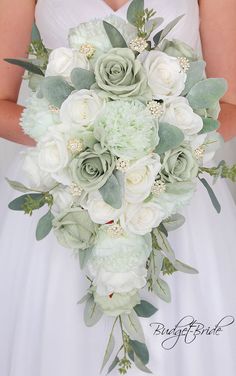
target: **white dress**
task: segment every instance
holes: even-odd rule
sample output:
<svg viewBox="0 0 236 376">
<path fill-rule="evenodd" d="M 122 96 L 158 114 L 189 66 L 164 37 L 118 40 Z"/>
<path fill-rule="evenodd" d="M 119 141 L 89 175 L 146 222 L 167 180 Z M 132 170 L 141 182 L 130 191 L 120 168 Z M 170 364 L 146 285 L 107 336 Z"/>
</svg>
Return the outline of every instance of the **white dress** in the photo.
<svg viewBox="0 0 236 376">
<path fill-rule="evenodd" d="M 79 264 L 70 251 L 59 246 L 52 234 L 39 243 L 35 239 L 35 229 L 38 218 L 37 214 L 30 218 L 19 213 L 8 211 L 7 204 L 13 197 L 12 190 L 2 181 L 0 193 L 1 197 L 0 254 L 0 376 L 98 376 L 111 322 L 109 318 L 102 319 L 92 330 L 84 326 L 83 319 L 83 305 L 76 305 L 88 285 L 80 269 Z M 227 315 L 236 316 L 235 286 L 236 282 L 236 248 L 235 244 L 236 216 L 235 206 L 224 182 L 220 181 L 214 188 L 222 205 L 222 215 L 216 214 L 204 189 L 200 186 L 191 205 L 185 211 L 187 222 L 182 228 L 171 234 L 170 239 L 179 259 L 196 267 L 201 274 L 194 276 L 176 273 L 168 279 L 171 286 L 173 298 L 171 304 L 153 300 L 160 310 L 150 319 L 143 319 L 142 322 L 150 352 L 150 361 L 149 366 L 155 376 L 234 376 L 236 372 L 236 329 L 235 324 L 225 328 L 219 336 L 207 335 L 199 336 L 194 342 L 188 345 L 181 339 L 173 349 L 168 351 L 162 348 L 161 343 L 166 337 L 154 336 L 150 323 L 160 322 L 170 329 L 184 316 L 191 315 L 206 325 L 213 327 L 222 318 Z M 67 33 L 69 28 L 96 17 L 103 17 L 113 12 L 102 0 L 39 0 L 36 11 L 36 21 L 46 45 L 51 49 L 67 44 Z M 157 9 L 157 14 L 164 17 L 166 23 L 183 13 L 185 17 L 175 29 L 171 36 L 181 39 L 200 49 L 198 5 L 197 0 L 146 0 L 146 6 Z M 8 173 L 9 178 L 21 180 L 21 173 L 17 161 Z M 115 13 L 125 18 L 128 2 Z M 129 374 L 133 376 L 138 376 L 144 374 L 133 367 Z M 119 373 L 112 371 L 111 376 Z"/>
</svg>

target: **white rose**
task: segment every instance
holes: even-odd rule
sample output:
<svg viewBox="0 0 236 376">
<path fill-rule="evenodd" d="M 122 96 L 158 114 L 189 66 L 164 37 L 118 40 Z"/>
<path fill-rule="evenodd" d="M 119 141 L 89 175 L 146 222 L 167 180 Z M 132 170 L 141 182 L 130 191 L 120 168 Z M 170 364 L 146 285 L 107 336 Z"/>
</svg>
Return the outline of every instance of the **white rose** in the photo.
<svg viewBox="0 0 236 376">
<path fill-rule="evenodd" d="M 59 172 L 65 168 L 69 160 L 69 156 L 66 142 L 64 138 L 61 133 L 56 132 L 47 134 L 49 135 L 40 141 L 38 145 L 39 152 L 38 159 L 39 167 L 44 171 L 48 172 L 52 174 Z"/>
<path fill-rule="evenodd" d="M 103 228 L 99 233 L 95 246 L 93 247 L 92 254 L 87 264 L 89 272 L 92 277 L 97 293 L 104 296 L 113 293 L 124 292 L 128 292 L 135 288 L 142 288 L 146 283 L 146 274 L 147 272 L 145 267 L 147 259 L 152 249 L 152 243 L 150 234 L 142 236 L 127 233 L 118 238 L 111 237 Z"/>
<path fill-rule="evenodd" d="M 100 224 L 105 224 L 111 221 L 115 220 L 120 216 L 122 209 L 115 209 L 104 201 L 100 193 L 97 191 L 98 192 L 93 192 L 89 193 L 86 203 L 85 202 L 84 207 L 88 212 L 93 222 Z"/>
<path fill-rule="evenodd" d="M 179 96 L 184 89 L 187 76 L 181 69 L 178 59 L 174 57 L 169 56 L 163 52 L 157 51 L 150 51 L 147 56 L 144 62 L 144 68 L 146 72 L 148 79 L 148 84 L 152 91 L 154 97 L 159 98 L 164 98 L 168 96 Z"/>
<path fill-rule="evenodd" d="M 158 227 L 162 220 L 167 217 L 166 212 L 162 206 L 152 201 L 147 202 L 149 203 L 131 204 L 127 204 L 124 213 L 121 217 L 121 221 L 122 227 L 134 234 L 144 235 L 151 232 L 153 228 Z"/>
<path fill-rule="evenodd" d="M 63 211 L 71 207 L 73 203 L 73 197 L 69 191 L 69 189 L 67 188 L 56 188 L 51 192 L 53 196 L 53 201 L 52 212 L 58 214 L 59 214 Z"/>
<path fill-rule="evenodd" d="M 55 181 L 51 176 L 50 174 L 46 172 L 41 170 L 38 163 L 38 150 L 34 148 L 33 148 L 24 153 L 24 158 L 22 166 L 22 169 L 25 174 L 27 178 L 27 182 L 30 187 L 34 189 L 38 189 L 44 191 L 45 191 L 51 188 L 55 185 Z"/>
<path fill-rule="evenodd" d="M 160 121 L 166 122 L 175 126 L 182 130 L 185 136 L 190 136 L 196 134 L 201 130 L 203 126 L 203 122 L 201 117 L 195 113 L 193 111 L 189 104 L 187 99 L 183 97 L 179 97 L 173 98 L 167 100 L 165 104 L 165 112 Z"/>
<path fill-rule="evenodd" d="M 81 90 L 72 93 L 64 102 L 61 107 L 60 111 L 60 115 L 61 121 L 65 124 L 78 129 L 92 124 L 99 112 L 102 108 L 104 103 L 97 95 L 94 91 L 90 90 Z"/>
<path fill-rule="evenodd" d="M 135 162 L 130 166 L 125 174 L 125 198 L 127 202 L 133 203 L 142 202 L 150 195 L 151 189 L 157 175 L 161 168 L 160 157 L 156 154 L 152 154 L 141 159 Z"/>
<path fill-rule="evenodd" d="M 74 68 L 78 68 L 89 69 L 89 63 L 86 57 L 77 50 L 63 47 L 61 47 L 52 51 L 50 55 L 48 65 L 44 76 L 60 76 L 69 81 L 70 81 L 70 74 Z"/>
</svg>

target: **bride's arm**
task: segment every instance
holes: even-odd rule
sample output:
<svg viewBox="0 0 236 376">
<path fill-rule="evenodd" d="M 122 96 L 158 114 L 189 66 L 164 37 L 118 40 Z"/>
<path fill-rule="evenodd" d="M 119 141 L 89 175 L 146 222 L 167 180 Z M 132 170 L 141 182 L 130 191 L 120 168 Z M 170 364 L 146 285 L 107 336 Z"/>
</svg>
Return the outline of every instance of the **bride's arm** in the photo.
<svg viewBox="0 0 236 376">
<path fill-rule="evenodd" d="M 203 54 L 207 64 L 207 73 L 208 77 L 223 77 L 227 79 L 229 86 L 228 90 L 222 101 L 221 106 L 220 120 L 221 124 L 220 131 L 224 138 L 228 140 L 236 136 L 236 0 L 200 0 L 200 9 L 201 25 L 200 25 L 203 48 Z"/>
<path fill-rule="evenodd" d="M 0 0 L 0 136 L 15 142 L 29 145 L 33 145 L 35 143 L 28 136 L 24 135 L 19 125 L 19 120 L 23 107 L 16 104 L 22 79 L 23 71 L 21 68 L 8 64 L 2 60 L 6 57 L 13 58 L 26 57 L 31 35 L 31 31 L 34 18 L 34 10 L 35 6 L 33 0 Z"/>
</svg>

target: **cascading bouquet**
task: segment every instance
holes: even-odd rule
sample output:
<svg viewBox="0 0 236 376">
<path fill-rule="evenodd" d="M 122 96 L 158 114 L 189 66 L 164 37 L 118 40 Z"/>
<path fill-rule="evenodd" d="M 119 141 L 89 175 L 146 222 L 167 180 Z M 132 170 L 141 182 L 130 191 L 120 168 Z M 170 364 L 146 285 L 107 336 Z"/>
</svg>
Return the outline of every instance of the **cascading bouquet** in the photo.
<svg viewBox="0 0 236 376">
<path fill-rule="evenodd" d="M 115 350 L 114 328 L 119 324 L 121 331 L 121 344 L 107 372 L 118 366 L 120 374 L 125 374 L 133 362 L 142 371 L 151 373 L 147 366 L 149 357 L 139 317 L 150 317 L 158 310 L 147 301 L 140 298 L 140 294 L 145 289 L 170 302 L 170 290 L 163 276 L 178 271 L 196 274 L 195 269 L 177 260 L 167 239 L 168 231 L 176 229 L 185 222 L 180 210 L 191 201 L 198 179 L 204 184 L 217 211 L 220 212 L 220 205 L 207 181 L 200 176 L 205 172 L 213 176 L 235 179 L 236 165 L 230 168 L 223 162 L 217 167 L 204 167 L 222 143 L 218 130 L 219 101 L 228 87 L 224 79 L 205 78 L 205 62 L 186 44 L 177 40 L 167 40 L 166 36 L 183 16 L 178 18 L 156 33 L 152 42 L 149 38 L 164 19 L 154 17 L 156 12 L 144 8 L 144 0 L 133 0 L 128 9 L 127 22 L 115 16 L 82 24 L 69 31 L 69 48 L 62 47 L 49 52 L 45 47 L 35 26 L 28 60 L 5 59 L 10 63 L 22 66 L 29 71 L 27 76 L 32 93 L 21 119 L 21 124 L 25 132 L 37 141 L 37 146 L 26 151 L 22 168 L 28 178 L 28 186 L 7 179 L 11 186 L 25 194 L 10 203 L 9 207 L 14 210 L 21 210 L 31 215 L 34 210 L 48 205 L 49 210 L 39 221 L 36 232 L 37 240 L 42 239 L 53 229 L 59 243 L 79 254 L 80 264 L 90 283 L 87 293 L 80 303 L 85 303 L 84 318 L 87 326 L 93 326 L 104 314 L 115 317 L 102 366 L 102 370 Z"/>
</svg>

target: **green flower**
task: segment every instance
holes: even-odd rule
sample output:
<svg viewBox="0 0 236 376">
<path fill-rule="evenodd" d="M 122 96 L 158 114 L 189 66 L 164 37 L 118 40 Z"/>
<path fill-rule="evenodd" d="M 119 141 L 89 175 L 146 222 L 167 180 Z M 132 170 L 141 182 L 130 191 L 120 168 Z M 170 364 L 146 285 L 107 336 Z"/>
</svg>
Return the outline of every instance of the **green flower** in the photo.
<svg viewBox="0 0 236 376">
<path fill-rule="evenodd" d="M 174 39 L 170 41 L 166 39 L 165 39 L 162 44 L 161 46 L 161 50 L 171 56 L 176 57 L 185 57 L 191 61 L 195 61 L 199 59 L 195 52 L 190 46 L 183 42 L 178 40 L 179 39 Z"/>
<path fill-rule="evenodd" d="M 101 95 L 114 99 L 121 98 L 130 99 L 128 98 L 138 97 L 146 99 L 151 99 L 150 92 L 147 85 L 147 78 L 141 63 L 135 58 L 135 54 L 128 48 L 114 48 L 107 53 L 100 56 L 95 65 L 95 73 L 96 83 L 94 87 L 104 91 Z"/>
<path fill-rule="evenodd" d="M 125 293 L 115 293 L 111 295 L 107 296 L 102 296 L 98 294 L 95 291 L 94 295 L 94 299 L 95 301 L 106 315 L 113 316 L 117 316 L 124 313 L 129 314 L 135 305 L 140 304 L 140 298 L 138 292 L 138 290 L 134 289 L 132 291 Z"/>
<path fill-rule="evenodd" d="M 69 166 L 72 178 L 74 183 L 81 187 L 88 192 L 99 190 L 106 182 L 111 175 L 115 167 L 115 159 L 113 155 L 108 151 L 101 148 L 100 145 L 96 144 L 93 150 L 87 150 L 81 153 L 77 157 L 73 159 Z"/>
<path fill-rule="evenodd" d="M 159 141 L 158 130 L 158 124 L 157 122 L 146 109 L 145 105 L 136 100 L 134 101 L 113 101 L 107 103 L 104 109 L 98 117 L 94 125 L 94 133 L 96 138 L 100 141 L 102 146 L 107 148 L 114 154 L 125 159 L 140 159 L 154 150 Z"/>
<path fill-rule="evenodd" d="M 94 244 L 98 228 L 96 224 L 92 222 L 88 214 L 88 212 L 80 208 L 72 208 L 65 211 L 60 215 L 53 220 L 53 225 L 54 231 L 58 241 L 62 246 L 78 250 L 84 250 L 88 248 Z"/>
<path fill-rule="evenodd" d="M 194 156 L 190 147 L 186 145 L 182 145 L 177 148 L 173 150 L 167 151 L 164 156 L 162 163 L 163 168 L 160 174 L 162 178 L 165 182 L 171 183 L 180 182 L 191 181 L 197 176 L 199 167 L 197 161 Z"/>
</svg>

